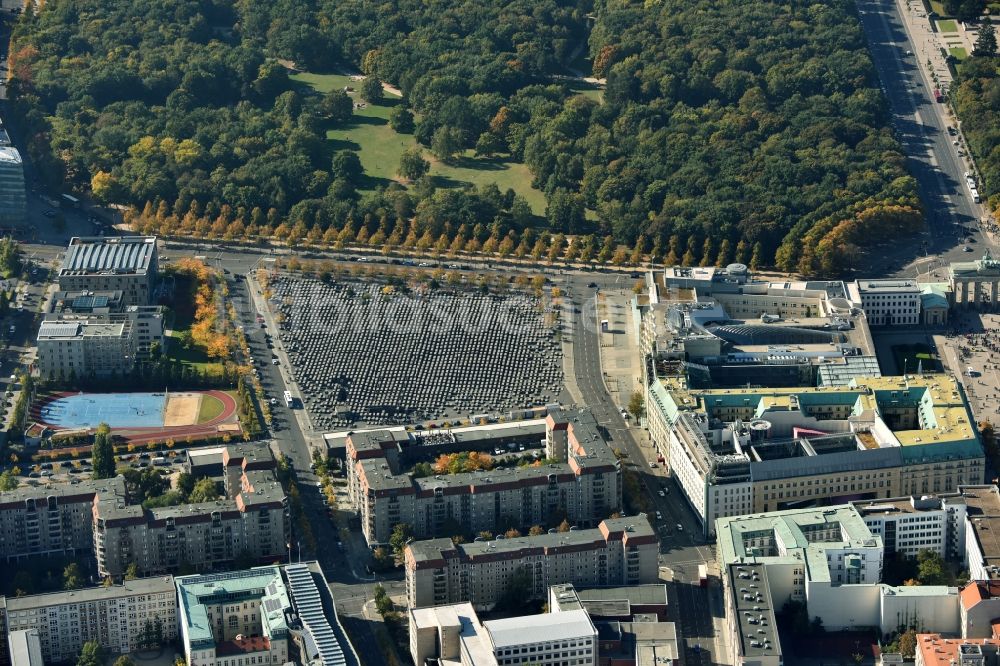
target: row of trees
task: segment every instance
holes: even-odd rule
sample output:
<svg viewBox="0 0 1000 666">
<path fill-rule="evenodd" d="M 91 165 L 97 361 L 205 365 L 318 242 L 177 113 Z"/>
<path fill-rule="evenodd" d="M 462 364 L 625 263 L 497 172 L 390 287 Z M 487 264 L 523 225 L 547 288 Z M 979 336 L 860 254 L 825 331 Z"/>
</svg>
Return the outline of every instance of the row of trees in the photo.
<svg viewBox="0 0 1000 666">
<path fill-rule="evenodd" d="M 998 139 L 1000 132 L 1000 63 L 994 29 L 987 23 L 980 28 L 980 34 L 972 57 L 965 61 L 958 70 L 959 75 L 951 90 L 950 94 L 962 124 L 963 133 L 976 160 L 981 179 L 980 192 L 994 212 L 1000 210 L 1000 153 Z"/>
</svg>

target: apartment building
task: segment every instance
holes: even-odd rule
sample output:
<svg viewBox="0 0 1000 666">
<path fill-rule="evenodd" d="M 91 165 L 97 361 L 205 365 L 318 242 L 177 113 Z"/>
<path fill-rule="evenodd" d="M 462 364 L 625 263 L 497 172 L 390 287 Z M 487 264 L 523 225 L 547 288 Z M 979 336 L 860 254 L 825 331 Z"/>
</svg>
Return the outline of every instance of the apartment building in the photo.
<svg viewBox="0 0 1000 666">
<path fill-rule="evenodd" d="M 175 571 L 184 564 L 200 570 L 219 568 L 239 558 L 262 562 L 284 558 L 290 537 L 290 522 L 286 497 L 273 471 L 274 462 L 265 444 L 228 447 L 224 455 L 226 498 L 217 501 L 150 509 L 120 501 L 118 497 L 102 495 L 95 499 L 93 507 L 93 543 L 100 575 L 117 578 L 123 575 L 130 564 L 135 563 L 141 575 Z"/>
<path fill-rule="evenodd" d="M 249 570 L 182 576 L 175 579 L 181 640 L 187 666 L 279 666 L 292 661 L 327 666 L 347 666 L 360 663 L 339 622 L 327 582 L 317 561 L 279 566 L 257 567 Z M 298 648 L 298 660 L 290 642 L 294 638 Z"/>
<path fill-rule="evenodd" d="M 25 224 L 27 207 L 22 158 L 17 149 L 10 146 L 9 142 L 0 142 L 0 226 L 9 227 Z M 0 127 L 0 134 L 6 137 L 6 132 Z"/>
<path fill-rule="evenodd" d="M 954 377 L 938 374 L 916 376 L 855 378 L 846 386 L 770 388 L 693 389 L 679 376 L 661 381 L 661 400 L 652 403 L 669 426 L 667 462 L 709 537 L 718 517 L 767 512 L 796 506 L 836 504 L 857 499 L 883 499 L 954 492 L 958 486 L 983 483 L 985 456 L 961 386 Z"/>
<path fill-rule="evenodd" d="M 871 326 L 912 326 L 921 323 L 921 286 L 913 279 L 866 279 L 856 281 L 848 286 L 853 300 L 860 303 Z M 916 371 L 912 367 L 909 371 Z"/>
<path fill-rule="evenodd" d="M 59 289 L 63 291 L 121 291 L 125 305 L 147 306 L 153 303 L 158 267 L 156 237 L 127 236 L 123 237 L 75 237 L 71 239 L 58 274 Z"/>
<path fill-rule="evenodd" d="M 547 613 L 481 622 L 471 603 L 465 603 L 409 610 L 411 656 L 416 666 L 423 666 L 431 659 L 471 666 L 597 666 L 597 631 L 586 611 L 578 610 L 559 613 Z"/>
<path fill-rule="evenodd" d="M 147 358 L 154 343 L 158 343 L 162 349 L 165 334 L 164 319 L 164 309 L 159 306 L 126 305 L 123 292 L 117 291 L 93 292 L 89 291 L 56 292 L 50 300 L 49 312 L 43 317 L 47 321 L 84 321 L 98 323 L 117 323 L 127 321 L 131 322 L 135 343 L 136 354 L 138 358 Z"/>
<path fill-rule="evenodd" d="M 468 601 L 480 609 L 489 609 L 502 599 L 514 580 L 521 580 L 531 598 L 543 598 L 549 586 L 564 583 L 590 587 L 651 583 L 657 579 L 658 538 L 644 515 L 603 520 L 598 527 L 509 539 L 499 538 L 455 545 L 449 538 L 410 542 L 405 551 L 405 566 L 408 601 L 411 608 L 449 604 Z"/>
<path fill-rule="evenodd" d="M 124 503 L 126 498 L 124 481 L 120 478 L 86 481 L 76 484 L 54 484 L 36 487 L 24 486 L 0 494 L 0 556 L 8 562 L 49 555 L 72 556 L 90 554 L 93 549 L 93 507 L 95 498 L 100 496 Z"/>
<path fill-rule="evenodd" d="M 133 320 L 110 321 L 104 317 L 90 317 L 80 318 L 68 317 L 55 320 L 42 320 L 36 339 L 39 374 L 42 378 L 68 381 L 76 378 L 124 376 L 134 368 L 138 351 Z"/>
<path fill-rule="evenodd" d="M 125 653 L 140 649 L 147 641 L 159 639 L 163 644 L 177 638 L 177 606 L 173 577 L 166 576 L 132 580 L 116 585 L 3 599 L 4 611 L 9 632 L 36 630 L 45 663 L 74 661 L 85 642 L 96 641 L 108 652 Z"/>
<path fill-rule="evenodd" d="M 223 453 L 226 498 L 218 501 L 145 510 L 140 504 L 131 504 L 122 477 L 70 484 L 20 488 L 0 494 L 0 556 L 8 561 L 47 555 L 95 555 L 99 575 L 121 579 L 130 564 L 135 563 L 141 576 L 172 572 L 184 564 L 204 569 L 218 568 L 240 557 L 262 562 L 283 558 L 287 550 L 290 525 L 286 499 L 273 471 L 275 464 L 265 443 L 227 446 Z"/>
<path fill-rule="evenodd" d="M 467 534 L 556 523 L 559 515 L 580 526 L 592 526 L 622 507 L 621 465 L 604 439 L 591 412 L 552 409 L 544 421 L 518 423 L 477 430 L 476 434 L 444 431 L 435 434 L 433 439 L 399 430 L 368 431 L 348 434 L 346 445 L 349 490 L 352 503 L 360 515 L 362 529 L 370 546 L 386 544 L 396 523 L 410 524 L 416 539 L 454 535 L 456 529 Z M 443 452 L 508 450 L 506 445 L 532 438 L 545 440 L 545 457 L 556 462 L 550 464 L 417 478 L 406 471 L 416 459 L 432 459 Z"/>
</svg>

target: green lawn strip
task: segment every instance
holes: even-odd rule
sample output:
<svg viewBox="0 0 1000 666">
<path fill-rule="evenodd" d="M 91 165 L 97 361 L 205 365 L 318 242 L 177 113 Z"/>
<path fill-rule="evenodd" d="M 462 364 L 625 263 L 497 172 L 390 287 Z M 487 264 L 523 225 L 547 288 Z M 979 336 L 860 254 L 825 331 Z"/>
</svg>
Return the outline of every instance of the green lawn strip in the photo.
<svg viewBox="0 0 1000 666">
<path fill-rule="evenodd" d="M 963 61 L 968 58 L 968 54 L 967 50 L 963 47 L 955 47 L 949 49 L 949 53 L 957 59 Z"/>
<path fill-rule="evenodd" d="M 367 179 L 360 188 L 364 191 L 370 191 L 398 180 L 396 173 L 402 152 L 417 143 L 413 136 L 396 133 L 388 124 L 389 113 L 399 101 L 390 95 L 383 103 L 355 110 L 353 120 L 345 126 L 326 131 L 334 150 L 350 149 L 358 152 Z M 545 200 L 542 192 L 531 187 L 531 174 L 525 165 L 500 158 L 475 158 L 472 150 L 468 150 L 451 165 L 442 163 L 430 158 L 429 151 L 424 154 L 432 163 L 430 173 L 441 187 L 462 187 L 466 184 L 479 185 L 495 183 L 501 191 L 511 188 L 527 200 L 536 215 L 544 214 Z M 346 86 L 357 88 L 358 84 L 345 75 L 293 74 L 290 79 L 323 92 Z M 355 91 L 351 97 L 361 101 Z M 601 94 L 598 89 L 586 93 Z"/>
<path fill-rule="evenodd" d="M 956 21 L 952 19 L 944 19 L 942 20 L 937 20 L 936 23 L 937 30 L 941 33 L 958 33 L 958 25 Z"/>
</svg>

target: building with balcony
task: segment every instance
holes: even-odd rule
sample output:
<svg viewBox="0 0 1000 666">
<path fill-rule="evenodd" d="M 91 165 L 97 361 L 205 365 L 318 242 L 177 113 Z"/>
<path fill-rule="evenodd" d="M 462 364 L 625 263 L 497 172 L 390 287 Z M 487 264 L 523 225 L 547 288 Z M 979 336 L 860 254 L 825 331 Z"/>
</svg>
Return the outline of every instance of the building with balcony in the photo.
<svg viewBox="0 0 1000 666">
<path fill-rule="evenodd" d="M 125 376 L 133 370 L 138 353 L 134 322 L 127 318 L 113 322 L 103 316 L 90 316 L 82 318 L 62 317 L 56 320 L 46 319 L 40 325 L 36 340 L 39 373 L 42 378 L 59 381 L 71 381 L 78 378 Z"/>
<path fill-rule="evenodd" d="M 370 546 L 387 544 L 395 524 L 408 523 L 417 539 L 485 531 L 497 531 L 558 523 L 563 517 L 580 526 L 592 526 L 621 507 L 622 492 L 620 464 L 604 439 L 590 411 L 565 411 L 555 408 L 542 420 L 417 434 L 399 430 L 378 430 L 353 433 L 347 436 L 346 449 L 350 499 L 360 515 L 362 529 Z M 518 466 L 466 473 L 437 475 L 418 478 L 407 471 L 417 459 L 429 460 L 441 453 L 466 451 L 501 452 L 523 451 L 525 442 L 535 447 L 544 439 L 546 464 L 538 466 Z"/>
<path fill-rule="evenodd" d="M 127 653 L 155 644 L 167 643 L 177 638 L 177 609 L 174 581 L 171 576 L 129 580 L 120 585 L 105 586 L 3 599 L 3 610 L 9 632 L 36 631 L 45 663 L 74 661 L 87 641 L 97 641 L 106 652 Z"/>
<path fill-rule="evenodd" d="M 659 540 L 645 515 L 603 520 L 598 527 L 507 539 L 502 538 L 455 545 L 449 538 L 410 542 L 405 549 L 405 568 L 408 600 L 411 608 L 467 602 L 479 609 L 489 609 L 496 605 L 513 586 L 529 598 L 543 599 L 549 586 L 565 583 L 585 587 L 635 585 L 654 582 L 658 576 Z"/>
<path fill-rule="evenodd" d="M 121 501 L 117 496 L 98 496 L 93 503 L 93 543 L 100 576 L 122 577 L 130 564 L 135 564 L 141 576 L 174 571 L 185 565 L 201 570 L 224 568 L 235 560 L 272 561 L 285 557 L 290 537 L 290 523 L 286 498 L 274 472 L 275 463 L 266 444 L 227 447 L 223 457 L 226 497 L 217 501 L 150 509 Z"/>
</svg>

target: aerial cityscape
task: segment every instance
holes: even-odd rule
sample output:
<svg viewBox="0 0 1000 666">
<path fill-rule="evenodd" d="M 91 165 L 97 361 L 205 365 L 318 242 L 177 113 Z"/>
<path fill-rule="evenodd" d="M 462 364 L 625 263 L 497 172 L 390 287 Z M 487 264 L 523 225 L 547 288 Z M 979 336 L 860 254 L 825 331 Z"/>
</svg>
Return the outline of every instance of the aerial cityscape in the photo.
<svg viewBox="0 0 1000 666">
<path fill-rule="evenodd" d="M 1000 666 L 1000 207 L 1000 5 L 990 0 L 284 0 L 269 4 L 230 0 L 0 0 L 0 560 L 0 666 Z"/>
</svg>

